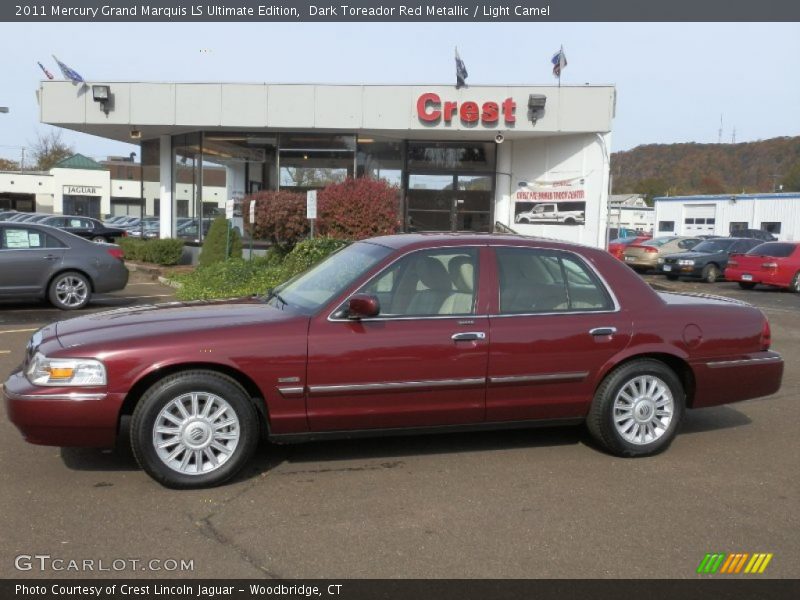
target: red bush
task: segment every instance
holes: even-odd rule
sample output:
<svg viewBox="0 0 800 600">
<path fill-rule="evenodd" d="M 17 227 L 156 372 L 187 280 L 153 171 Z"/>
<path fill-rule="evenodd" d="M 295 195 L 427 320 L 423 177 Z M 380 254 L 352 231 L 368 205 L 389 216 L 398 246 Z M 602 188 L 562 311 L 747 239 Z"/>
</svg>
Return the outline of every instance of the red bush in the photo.
<svg viewBox="0 0 800 600">
<path fill-rule="evenodd" d="M 316 230 L 319 235 L 339 239 L 353 240 L 394 233 L 398 230 L 399 190 L 382 180 L 361 178 L 346 180 L 340 183 L 330 185 L 318 191 L 318 217 Z M 248 231 L 255 239 L 268 240 L 273 244 L 288 250 L 309 235 L 309 222 L 306 218 L 306 194 L 287 191 L 261 191 L 245 198 L 242 204 L 243 220 Z M 249 225 L 249 207 L 251 199 L 256 201 L 256 221 L 254 225 Z"/>
<path fill-rule="evenodd" d="M 399 189 L 382 180 L 363 178 L 345 180 L 341 183 L 329 185 L 318 192 L 318 207 L 319 211 L 318 230 L 319 234 L 338 239 L 358 240 L 378 235 L 394 234 L 398 229 L 399 210 Z"/>
<path fill-rule="evenodd" d="M 245 198 L 242 207 L 244 222 L 249 232 L 255 239 L 268 240 L 274 245 L 288 249 L 307 236 L 309 231 L 309 223 L 306 217 L 306 198 L 304 194 L 287 191 L 261 191 Z M 256 201 L 255 212 L 255 221 L 254 225 L 249 225 L 249 208 L 251 199 Z"/>
</svg>

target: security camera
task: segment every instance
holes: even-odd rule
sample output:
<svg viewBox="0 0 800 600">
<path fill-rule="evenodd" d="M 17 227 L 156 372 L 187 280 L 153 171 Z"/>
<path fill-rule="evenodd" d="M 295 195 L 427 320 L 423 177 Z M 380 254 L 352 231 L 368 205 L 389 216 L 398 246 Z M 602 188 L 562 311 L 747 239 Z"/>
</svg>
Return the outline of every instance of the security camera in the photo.
<svg viewBox="0 0 800 600">
<path fill-rule="evenodd" d="M 143 136 L 140 130 L 134 128 L 130 130 L 130 137 L 133 139 L 139 139 Z"/>
<path fill-rule="evenodd" d="M 495 142 L 498 144 L 502 144 L 504 141 L 504 135 L 501 133 L 497 133 L 495 137 Z"/>
</svg>

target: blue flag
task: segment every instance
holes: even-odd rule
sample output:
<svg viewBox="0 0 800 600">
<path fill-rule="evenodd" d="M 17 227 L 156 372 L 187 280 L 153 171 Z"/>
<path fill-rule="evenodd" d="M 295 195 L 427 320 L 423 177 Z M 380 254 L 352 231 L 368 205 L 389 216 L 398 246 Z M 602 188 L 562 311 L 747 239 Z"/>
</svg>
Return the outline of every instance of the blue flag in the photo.
<svg viewBox="0 0 800 600">
<path fill-rule="evenodd" d="M 80 74 L 75 71 L 59 60 L 53 55 L 54 59 L 58 65 L 64 77 L 69 80 L 73 82 L 73 84 L 84 83 L 84 80 Z"/>
</svg>

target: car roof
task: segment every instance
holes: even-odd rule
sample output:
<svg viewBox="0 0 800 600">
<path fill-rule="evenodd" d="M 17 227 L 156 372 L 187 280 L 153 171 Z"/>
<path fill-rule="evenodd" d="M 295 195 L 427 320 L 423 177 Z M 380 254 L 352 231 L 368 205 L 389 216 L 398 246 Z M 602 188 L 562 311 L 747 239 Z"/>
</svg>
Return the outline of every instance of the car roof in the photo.
<svg viewBox="0 0 800 600">
<path fill-rule="evenodd" d="M 597 250 L 596 248 L 586 245 L 543 237 L 526 236 L 519 234 L 489 233 L 474 233 L 470 232 L 454 233 L 435 233 L 414 233 L 398 234 L 371 238 L 362 241 L 381 245 L 393 249 L 400 250 L 441 246 L 454 246 L 487 245 L 498 246 L 509 245 L 540 246 L 544 245 L 554 248 L 580 248 L 586 250 Z"/>
</svg>

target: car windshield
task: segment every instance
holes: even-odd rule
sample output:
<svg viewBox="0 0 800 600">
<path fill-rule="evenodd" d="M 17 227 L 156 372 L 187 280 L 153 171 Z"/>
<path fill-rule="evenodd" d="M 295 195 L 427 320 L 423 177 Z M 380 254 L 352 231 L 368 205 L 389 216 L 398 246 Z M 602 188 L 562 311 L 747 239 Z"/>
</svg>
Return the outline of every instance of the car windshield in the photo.
<svg viewBox="0 0 800 600">
<path fill-rule="evenodd" d="M 693 248 L 692 249 L 693 252 L 700 252 L 711 253 L 727 251 L 731 247 L 735 240 L 708 240 L 700 243 Z"/>
<path fill-rule="evenodd" d="M 365 242 L 358 242 L 339 250 L 322 262 L 273 290 L 267 297 L 267 304 L 279 308 L 290 307 L 306 314 L 312 314 L 340 294 L 358 278 L 390 254 L 392 250 L 384 246 Z"/>
<path fill-rule="evenodd" d="M 780 258 L 790 256 L 796 248 L 796 244 L 775 242 L 768 242 L 758 245 L 747 252 L 748 255 L 765 256 Z"/>
<path fill-rule="evenodd" d="M 645 241 L 638 245 L 645 246 L 659 247 L 675 239 L 677 239 L 673 237 L 661 237 L 657 238 L 654 238 L 650 240 Z"/>
</svg>

